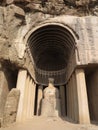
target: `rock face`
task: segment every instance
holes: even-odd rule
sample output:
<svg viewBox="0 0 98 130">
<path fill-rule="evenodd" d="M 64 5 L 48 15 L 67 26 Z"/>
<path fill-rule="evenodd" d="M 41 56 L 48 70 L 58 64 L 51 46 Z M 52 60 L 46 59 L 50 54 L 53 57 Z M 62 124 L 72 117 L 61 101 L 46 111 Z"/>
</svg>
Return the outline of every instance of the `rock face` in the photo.
<svg viewBox="0 0 98 130">
<path fill-rule="evenodd" d="M 27 33 L 27 29 L 29 30 L 31 26 L 36 26 L 36 24 L 41 22 L 48 18 L 54 17 L 60 15 L 67 15 L 82 16 L 93 15 L 98 16 L 98 1 L 96 0 L 1 0 L 0 3 L 0 61 L 6 61 L 10 62 L 16 66 L 26 68 L 27 63 L 28 64 L 26 60 L 26 55 L 24 55 L 26 46 L 24 45 L 22 40 L 24 35 Z M 23 27 L 25 27 L 26 28 L 22 30 Z M 19 54 L 19 50 L 20 52 L 22 54 Z M 27 24 L 31 24 L 30 26 Z"/>
<path fill-rule="evenodd" d="M 20 91 L 14 88 L 15 89 L 12 89 L 8 95 L 5 106 L 3 118 L 3 121 L 2 124 L 3 122 L 2 126 L 5 127 L 16 121 L 16 117 L 18 105 L 20 93 Z"/>
</svg>

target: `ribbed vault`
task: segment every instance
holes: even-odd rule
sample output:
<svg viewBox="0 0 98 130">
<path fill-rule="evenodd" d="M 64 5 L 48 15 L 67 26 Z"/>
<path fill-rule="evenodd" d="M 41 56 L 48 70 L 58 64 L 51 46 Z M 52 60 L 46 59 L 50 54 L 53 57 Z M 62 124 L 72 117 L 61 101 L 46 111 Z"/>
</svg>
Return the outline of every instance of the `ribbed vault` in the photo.
<svg viewBox="0 0 98 130">
<path fill-rule="evenodd" d="M 61 26 L 57 25 L 49 25 L 41 27 L 40 28 L 33 32 L 30 36 L 28 40 L 28 45 L 30 49 L 32 55 L 33 61 L 34 59 L 34 64 L 36 75 L 36 80 L 38 83 L 45 84 L 45 86 L 48 82 L 48 78 L 52 77 L 53 78 L 55 79 L 55 83 L 56 85 L 63 84 L 65 83 L 66 67 L 68 63 L 71 52 L 75 47 L 75 39 L 74 39 L 72 34 L 65 28 Z"/>
</svg>

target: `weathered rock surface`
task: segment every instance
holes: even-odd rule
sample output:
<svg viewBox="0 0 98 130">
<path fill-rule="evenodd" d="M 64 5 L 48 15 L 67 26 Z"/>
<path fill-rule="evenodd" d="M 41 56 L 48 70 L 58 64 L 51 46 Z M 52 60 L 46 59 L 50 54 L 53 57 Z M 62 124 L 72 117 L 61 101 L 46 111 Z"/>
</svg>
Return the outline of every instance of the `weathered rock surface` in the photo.
<svg viewBox="0 0 98 130">
<path fill-rule="evenodd" d="M 35 26 L 42 21 L 43 21 L 48 18 L 55 17 L 59 15 L 67 15 L 82 16 L 93 15 L 98 16 L 98 1 L 96 0 L 1 0 L 0 3 L 0 61 L 5 61 L 7 60 L 17 66 L 21 67 L 26 66 L 26 57 L 24 56 L 25 48 L 24 46 L 20 47 L 21 45 L 20 44 L 24 41 L 22 41 L 24 34 L 28 33 L 27 32 L 26 28 L 28 28 L 28 31 L 31 26 Z M 23 48 L 20 55 L 19 52 L 20 48 Z M 20 36 L 20 31 L 23 34 L 21 35 Z M 31 20 L 30 22 L 29 24 L 29 20 Z"/>
<path fill-rule="evenodd" d="M 8 95 L 5 106 L 3 118 L 3 122 L 2 126 L 5 127 L 16 121 L 16 117 L 18 105 L 20 95 L 20 91 L 15 88 L 13 88 Z"/>
<path fill-rule="evenodd" d="M 0 5 L 8 5 L 15 4 L 15 5 L 20 7 L 26 11 L 28 12 L 29 11 L 34 11 L 32 10 L 38 11 L 42 11 L 43 13 L 54 14 L 62 14 L 62 9 L 63 11 L 63 13 L 68 14 L 66 13 L 74 15 L 73 14 L 73 13 L 71 13 L 73 9 L 73 11 L 75 16 L 76 15 L 82 16 L 84 15 L 88 15 L 90 14 L 95 15 L 95 13 L 92 13 L 94 8 L 96 8 L 97 5 L 98 7 L 98 1 L 96 0 L 8 0 L 4 1 L 6 0 L 1 0 Z M 82 10 L 78 12 L 77 14 L 74 10 Z M 65 11 L 64 11 L 67 7 L 69 9 Z M 85 13 L 82 13 L 83 12 Z"/>
</svg>

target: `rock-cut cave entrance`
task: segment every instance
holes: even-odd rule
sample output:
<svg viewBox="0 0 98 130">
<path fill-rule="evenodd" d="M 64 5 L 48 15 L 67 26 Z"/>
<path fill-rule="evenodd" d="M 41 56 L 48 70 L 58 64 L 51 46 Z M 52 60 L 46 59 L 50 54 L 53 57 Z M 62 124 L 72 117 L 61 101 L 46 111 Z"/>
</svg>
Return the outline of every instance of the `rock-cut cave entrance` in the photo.
<svg viewBox="0 0 98 130">
<path fill-rule="evenodd" d="M 29 37 L 27 42 L 29 47 L 32 58 L 34 62 L 35 78 L 37 85 L 36 90 L 35 109 L 35 116 L 36 114 L 40 115 L 40 112 L 37 112 L 37 107 L 39 107 L 38 102 L 37 104 L 38 98 L 38 92 L 39 86 L 43 86 L 43 91 L 45 88 L 48 84 L 48 80 L 49 78 L 53 78 L 54 80 L 54 84 L 61 92 L 60 97 L 62 101 L 61 107 L 62 111 L 62 116 L 67 116 L 67 96 L 66 91 L 67 93 L 66 86 L 66 74 L 68 66 L 68 64 L 73 53 L 75 53 L 75 39 L 71 30 L 67 27 L 59 25 L 54 24 L 50 24 L 48 25 L 47 25 L 40 27 L 31 33 L 30 37 Z M 63 92 L 62 90 L 63 87 Z M 40 109 L 39 111 L 41 111 Z"/>
<path fill-rule="evenodd" d="M 34 31 L 30 36 L 28 40 L 28 45 L 30 49 L 34 63 L 35 73 L 35 78 L 37 83 L 42 85 L 46 85 L 47 87 L 48 82 L 48 78 L 54 78 L 54 84 L 58 86 L 59 85 L 63 85 L 67 82 L 65 81 L 66 73 L 66 68 L 68 64 L 71 54 L 74 51 L 75 47 L 75 40 L 72 34 L 68 29 L 68 27 L 65 28 L 65 27 L 58 25 L 50 25 L 52 24 L 44 26 L 43 26 Z"/>
</svg>

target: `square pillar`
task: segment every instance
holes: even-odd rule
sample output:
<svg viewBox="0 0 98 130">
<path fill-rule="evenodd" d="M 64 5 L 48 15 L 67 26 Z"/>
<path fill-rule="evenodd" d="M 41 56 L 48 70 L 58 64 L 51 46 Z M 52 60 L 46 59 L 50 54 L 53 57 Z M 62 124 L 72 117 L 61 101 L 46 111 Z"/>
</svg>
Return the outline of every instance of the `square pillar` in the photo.
<svg viewBox="0 0 98 130">
<path fill-rule="evenodd" d="M 32 96 L 31 98 L 32 86 L 31 88 L 32 81 L 30 76 L 28 74 L 29 80 L 29 82 L 27 86 L 28 91 L 27 98 L 27 118 L 31 118 L 32 117 L 31 114 L 31 103 L 32 105 L 31 100 Z"/>
<path fill-rule="evenodd" d="M 73 105 L 74 103 L 73 107 L 74 106 L 73 110 L 74 114 L 74 120 L 77 124 L 78 122 L 79 113 L 78 110 L 78 104 L 77 93 L 76 80 L 76 78 L 74 72 L 72 76 L 73 88 Z"/>
<path fill-rule="evenodd" d="M 71 105 L 71 83 L 69 79 L 68 85 L 69 83 L 68 87 L 69 85 L 69 119 L 71 119 L 71 108 L 72 110 Z"/>
<path fill-rule="evenodd" d="M 66 104 L 65 97 L 65 86 L 60 86 L 60 92 L 61 104 L 61 112 L 63 117 L 66 116 L 66 111 L 65 102 Z"/>
<path fill-rule="evenodd" d="M 67 96 L 67 117 L 69 117 L 69 112 L 70 114 L 69 107 L 69 83 L 66 84 L 66 88 L 67 94 L 66 92 Z"/>
<path fill-rule="evenodd" d="M 33 100 L 33 98 L 35 99 L 35 96 L 32 98 L 32 95 L 33 95 L 33 91 L 34 91 L 33 89 L 34 86 L 33 86 L 33 83 L 34 81 L 32 79 L 30 80 L 30 85 L 31 87 L 30 87 L 31 92 L 30 92 L 31 97 L 30 97 L 30 117 L 32 117 L 34 115 L 32 112 L 34 109 L 35 108 L 35 101 Z M 34 106 L 33 105 L 34 104 Z M 35 91 L 36 92 L 36 91 Z M 35 95 L 35 94 L 34 94 Z M 33 103 L 34 102 L 34 103 Z"/>
<path fill-rule="evenodd" d="M 72 89 L 72 81 L 70 76 L 70 119 L 72 120 L 73 119 L 73 115 L 72 110 L 73 112 L 72 102 L 73 104 L 72 100 L 73 96 L 72 98 L 72 92 L 73 94 Z"/>
<path fill-rule="evenodd" d="M 31 115 L 34 116 L 35 108 L 36 96 L 36 85 L 33 80 L 31 86 L 32 84 L 32 111 Z"/>
<path fill-rule="evenodd" d="M 17 114 L 16 121 L 21 121 L 22 119 L 23 109 L 24 97 L 25 91 L 25 87 L 27 75 L 27 71 L 25 70 L 19 70 L 17 82 L 16 88 L 20 90 L 20 97 L 19 101 Z"/>
<path fill-rule="evenodd" d="M 88 105 L 87 92 L 86 87 L 85 74 L 83 69 L 76 69 L 75 73 L 76 75 L 76 80 L 77 94 L 78 102 L 79 116 L 79 123 L 83 124 L 87 124 L 90 123 L 89 110 Z"/>
<path fill-rule="evenodd" d="M 29 88 L 28 90 L 29 86 L 28 87 L 30 80 L 30 78 L 27 73 L 25 86 L 24 95 L 23 108 L 22 116 L 22 120 L 23 120 L 27 119 L 27 115 L 28 101 L 28 92 Z"/>
<path fill-rule="evenodd" d="M 72 76 L 70 77 L 70 81 L 71 87 L 70 85 L 71 96 L 70 94 L 71 98 L 71 102 L 70 100 L 71 104 L 71 118 L 74 122 L 74 102 L 73 97 L 74 99 L 74 94 L 73 85 Z"/>
<path fill-rule="evenodd" d="M 35 102 L 35 98 L 36 88 L 34 82 L 33 82 L 31 77 L 29 76 L 31 75 L 27 75 L 25 87 L 25 94 L 24 98 L 23 109 L 22 120 L 24 120 L 32 118 L 32 117 L 34 114 Z"/>
<path fill-rule="evenodd" d="M 38 86 L 38 93 L 37 106 L 37 115 L 40 115 L 41 113 L 41 104 L 43 96 L 43 86 Z"/>
</svg>

